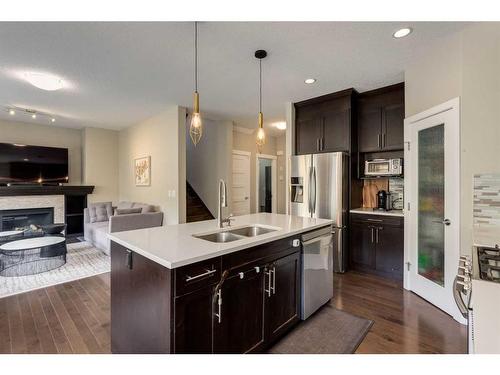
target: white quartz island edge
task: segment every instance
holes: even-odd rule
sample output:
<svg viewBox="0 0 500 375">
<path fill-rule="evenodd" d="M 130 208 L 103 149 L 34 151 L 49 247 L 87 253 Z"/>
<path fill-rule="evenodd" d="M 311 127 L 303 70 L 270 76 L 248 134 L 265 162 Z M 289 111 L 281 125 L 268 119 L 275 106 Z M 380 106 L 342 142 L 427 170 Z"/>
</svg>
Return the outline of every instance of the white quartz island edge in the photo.
<svg viewBox="0 0 500 375">
<path fill-rule="evenodd" d="M 165 267 L 172 269 L 241 250 L 326 226 L 332 224 L 333 220 L 309 218 L 280 214 L 261 213 L 234 217 L 231 227 L 233 229 L 250 225 L 256 225 L 273 228 L 278 230 L 269 233 L 225 243 L 215 243 L 194 237 L 192 236 L 223 230 L 217 227 L 217 220 L 213 220 L 143 229 L 112 233 L 108 234 L 109 239 Z"/>
</svg>

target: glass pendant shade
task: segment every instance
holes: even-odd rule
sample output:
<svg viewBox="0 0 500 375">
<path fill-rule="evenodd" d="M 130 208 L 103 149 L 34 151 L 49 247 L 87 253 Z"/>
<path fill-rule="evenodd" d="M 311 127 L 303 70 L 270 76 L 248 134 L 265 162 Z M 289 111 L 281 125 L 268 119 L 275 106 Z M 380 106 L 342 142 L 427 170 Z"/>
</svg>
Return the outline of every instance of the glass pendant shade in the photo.
<svg viewBox="0 0 500 375">
<path fill-rule="evenodd" d="M 201 139 L 203 132 L 203 126 L 201 116 L 199 112 L 199 97 L 198 92 L 194 92 L 194 107 L 193 112 L 191 117 L 190 130 L 190 136 L 192 141 L 195 146 L 198 144 Z"/>
<path fill-rule="evenodd" d="M 266 141 L 266 137 L 265 132 L 263 128 L 263 116 L 262 112 L 259 112 L 259 127 L 257 131 L 257 134 L 256 143 L 258 147 L 262 147 L 265 143 Z"/>
</svg>

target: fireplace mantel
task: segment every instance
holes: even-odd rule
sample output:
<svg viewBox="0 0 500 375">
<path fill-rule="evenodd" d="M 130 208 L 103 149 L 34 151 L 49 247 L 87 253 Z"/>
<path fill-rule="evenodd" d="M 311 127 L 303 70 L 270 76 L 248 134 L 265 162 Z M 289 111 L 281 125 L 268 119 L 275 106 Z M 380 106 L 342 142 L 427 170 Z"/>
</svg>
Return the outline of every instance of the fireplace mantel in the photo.
<svg viewBox="0 0 500 375">
<path fill-rule="evenodd" d="M 12 186 L 0 186 L 0 196 L 20 196 L 43 195 L 87 195 L 92 193 L 94 189 L 94 186 L 76 185 L 48 186 L 38 185 L 16 185 Z"/>
</svg>

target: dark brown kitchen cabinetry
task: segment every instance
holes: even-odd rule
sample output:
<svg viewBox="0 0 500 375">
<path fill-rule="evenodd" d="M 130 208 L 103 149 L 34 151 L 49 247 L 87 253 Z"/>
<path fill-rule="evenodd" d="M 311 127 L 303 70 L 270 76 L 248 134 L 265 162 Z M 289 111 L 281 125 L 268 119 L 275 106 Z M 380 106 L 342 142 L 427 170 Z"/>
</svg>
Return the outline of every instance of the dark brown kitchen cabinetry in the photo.
<svg viewBox="0 0 500 375">
<path fill-rule="evenodd" d="M 393 151 L 403 149 L 404 115 L 404 84 L 402 83 L 359 94 L 358 99 L 357 113 L 358 123 L 358 148 L 359 152 Z"/>
<path fill-rule="evenodd" d="M 355 99 L 357 92 L 353 89 L 349 89 L 300 102 L 295 103 L 295 155 L 325 152 L 351 152 L 355 146 L 356 140 L 355 123 L 353 123 L 353 112 L 355 108 Z"/>
<path fill-rule="evenodd" d="M 111 275 L 112 295 L 111 299 L 112 353 L 249 353 L 262 352 L 299 321 L 300 307 L 300 248 L 297 235 L 174 269 L 168 269 L 112 241 L 111 248 Z"/>
<path fill-rule="evenodd" d="M 404 239 L 403 218 L 395 216 L 386 216 L 367 214 L 351 214 L 351 253 L 350 258 L 351 268 L 361 271 L 374 273 L 378 275 L 400 280 L 403 278 Z"/>
<path fill-rule="evenodd" d="M 299 321 L 300 301 L 300 254 L 296 252 L 274 262 L 267 267 L 266 274 L 267 278 L 265 292 L 266 316 L 267 340 L 271 342 L 280 336 L 291 326 Z"/>
</svg>

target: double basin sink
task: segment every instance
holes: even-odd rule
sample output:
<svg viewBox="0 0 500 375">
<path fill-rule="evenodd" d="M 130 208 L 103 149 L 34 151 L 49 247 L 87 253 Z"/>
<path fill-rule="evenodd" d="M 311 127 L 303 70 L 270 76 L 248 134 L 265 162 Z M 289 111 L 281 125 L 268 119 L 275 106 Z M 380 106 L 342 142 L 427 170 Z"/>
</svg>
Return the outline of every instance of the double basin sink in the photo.
<svg viewBox="0 0 500 375">
<path fill-rule="evenodd" d="M 278 228 L 269 228 L 256 225 L 250 225 L 252 226 L 247 226 L 233 229 L 229 229 L 222 231 L 199 235 L 192 235 L 196 238 L 202 239 L 208 241 L 218 243 L 223 243 L 230 242 L 250 237 L 254 237 L 279 230 Z"/>
</svg>

